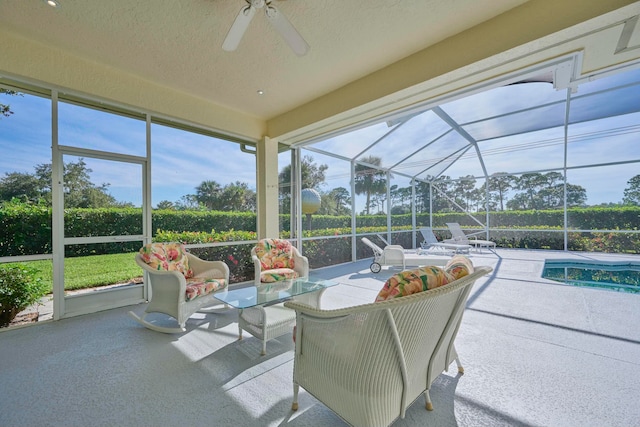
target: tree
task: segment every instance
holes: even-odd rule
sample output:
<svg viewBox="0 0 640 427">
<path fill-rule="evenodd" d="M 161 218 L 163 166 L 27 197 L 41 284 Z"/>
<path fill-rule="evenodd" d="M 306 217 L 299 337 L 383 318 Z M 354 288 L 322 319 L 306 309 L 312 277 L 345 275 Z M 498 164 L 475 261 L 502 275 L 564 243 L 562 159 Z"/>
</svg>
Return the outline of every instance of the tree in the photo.
<svg viewBox="0 0 640 427">
<path fill-rule="evenodd" d="M 321 206 L 318 213 L 324 215 L 349 215 L 351 211 L 348 206 L 351 202 L 348 190 L 343 187 L 337 187 L 326 193 L 321 193 Z"/>
<path fill-rule="evenodd" d="M 477 199 L 476 194 L 477 196 L 476 187 L 476 181 L 471 174 L 463 177 L 455 183 L 455 199 L 458 204 L 463 207 L 466 211 L 470 211 L 472 206 Z"/>
<path fill-rule="evenodd" d="M 210 210 L 216 210 L 216 203 L 219 198 L 221 194 L 222 190 L 221 186 L 217 182 L 212 180 L 207 180 L 209 181 L 204 181 L 196 187 L 196 193 L 195 198 L 197 202 L 205 207 Z"/>
<path fill-rule="evenodd" d="M 180 200 L 175 203 L 175 208 L 182 211 L 187 210 L 205 210 L 206 208 L 202 205 L 198 203 L 196 196 L 191 194 L 188 194 L 181 197 Z"/>
<path fill-rule="evenodd" d="M 522 175 L 517 181 L 517 189 L 525 191 L 515 195 L 512 199 L 507 202 L 507 208 L 519 210 L 536 209 L 553 209 L 562 208 L 564 204 L 565 185 L 563 175 L 557 172 L 550 172 L 545 174 L 535 173 Z M 587 200 L 586 191 L 582 186 L 566 183 L 566 198 L 568 207 L 583 206 Z"/>
<path fill-rule="evenodd" d="M 87 168 L 84 158 L 80 158 L 77 162 L 72 162 L 64 164 L 63 169 L 63 182 L 64 204 L 66 208 L 97 208 L 117 206 L 122 206 L 108 192 L 109 183 L 104 183 L 99 186 L 95 185 L 91 180 L 90 175 L 93 169 Z M 40 164 L 35 167 L 35 175 L 39 181 L 43 197 L 50 205 L 51 199 L 52 164 Z"/>
<path fill-rule="evenodd" d="M 505 207 L 505 201 L 508 190 L 512 189 L 514 184 L 514 177 L 509 176 L 502 172 L 491 175 L 489 179 L 489 184 L 490 202 L 491 204 L 491 199 L 495 200 L 498 204 L 500 211 L 503 211 Z"/>
<path fill-rule="evenodd" d="M 11 105 L 0 103 L 0 116 L 3 116 L 8 117 L 13 114 L 13 111 L 11 111 L 10 106 Z M 0 88 L 0 94 L 3 94 L 17 96 L 23 96 L 23 94 L 18 92 L 6 89 Z"/>
<path fill-rule="evenodd" d="M 63 167 L 63 182 L 64 203 L 66 208 L 94 208 L 131 205 L 118 203 L 107 191 L 109 184 L 105 182 L 99 186 L 94 185 L 90 178 L 91 169 L 86 167 L 85 161 L 81 158 L 76 162 L 66 163 Z M 50 206 L 52 202 L 51 197 L 52 168 L 51 163 L 36 165 L 34 174 L 14 172 L 6 174 L 0 181 L 0 199 L 9 201 L 13 197 L 17 197 L 32 203 L 38 203 L 42 201 Z"/>
<path fill-rule="evenodd" d="M 224 211 L 248 211 L 255 212 L 256 206 L 256 193 L 248 187 L 247 183 L 236 181 L 235 183 L 231 183 L 222 188 L 219 198 L 216 204 L 216 209 Z"/>
<path fill-rule="evenodd" d="M 184 196 L 182 202 L 177 202 L 176 205 L 179 209 L 196 209 L 202 207 L 208 210 L 227 211 L 248 211 L 255 212 L 256 206 L 256 193 L 249 188 L 248 184 L 238 181 L 226 185 L 222 187 L 216 181 L 210 180 L 202 182 L 196 189 L 196 194 Z"/>
<path fill-rule="evenodd" d="M 586 205 L 587 196 L 585 188 L 581 186 L 567 183 L 566 187 L 567 195 L 567 207 L 577 207 Z"/>
<path fill-rule="evenodd" d="M 371 201 L 372 195 L 381 194 L 386 190 L 386 173 L 372 166 L 380 166 L 382 161 L 381 157 L 369 156 L 360 160 L 369 165 L 359 164 L 355 165 L 355 176 L 354 180 L 355 184 L 355 191 L 357 195 L 366 194 L 365 214 L 368 215 L 370 214 Z"/>
<path fill-rule="evenodd" d="M 416 197 L 415 201 L 416 207 L 416 212 L 427 212 L 430 207 L 430 191 L 429 193 L 430 184 L 422 181 L 419 181 L 415 186 L 415 191 Z"/>
<path fill-rule="evenodd" d="M 521 209 L 540 209 L 543 207 L 537 202 L 536 195 L 539 190 L 547 181 L 541 173 L 531 173 L 522 175 L 518 178 L 516 178 L 516 189 L 523 191 L 525 196 L 518 195 L 518 198 Z"/>
<path fill-rule="evenodd" d="M 33 203 L 37 203 L 42 196 L 40 181 L 32 174 L 16 172 L 7 172 L 4 177 L 0 179 L 0 200 L 7 201 L 16 198 Z"/>
<path fill-rule="evenodd" d="M 175 210 L 175 207 L 173 202 L 166 200 L 162 200 L 164 201 L 161 201 L 157 204 L 156 209 L 161 210 Z"/>
<path fill-rule="evenodd" d="M 450 176 L 443 175 L 432 181 L 433 188 L 433 212 L 449 212 L 457 210 L 451 200 L 456 200 L 456 183 L 452 181 Z"/>
<path fill-rule="evenodd" d="M 411 210 L 411 198 L 412 196 L 411 187 L 398 187 L 398 185 L 394 185 L 390 187 L 391 203 L 391 214 L 398 214 L 409 213 Z"/>
<path fill-rule="evenodd" d="M 623 202 L 626 205 L 640 205 L 640 175 L 636 175 L 630 179 L 627 183 L 628 187 L 624 189 Z"/>
</svg>

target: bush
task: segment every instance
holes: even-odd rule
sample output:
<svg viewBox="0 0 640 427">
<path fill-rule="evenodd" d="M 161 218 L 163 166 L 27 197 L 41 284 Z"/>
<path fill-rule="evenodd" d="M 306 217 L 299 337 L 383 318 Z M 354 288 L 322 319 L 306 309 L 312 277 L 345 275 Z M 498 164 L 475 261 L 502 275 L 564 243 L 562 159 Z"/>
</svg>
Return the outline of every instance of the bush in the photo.
<svg viewBox="0 0 640 427">
<path fill-rule="evenodd" d="M 37 270 L 21 266 L 0 266 L 0 327 L 8 326 L 15 317 L 19 313 L 31 305 L 37 303 L 41 298 L 47 294 L 48 288 L 41 278 L 36 276 Z"/>
</svg>

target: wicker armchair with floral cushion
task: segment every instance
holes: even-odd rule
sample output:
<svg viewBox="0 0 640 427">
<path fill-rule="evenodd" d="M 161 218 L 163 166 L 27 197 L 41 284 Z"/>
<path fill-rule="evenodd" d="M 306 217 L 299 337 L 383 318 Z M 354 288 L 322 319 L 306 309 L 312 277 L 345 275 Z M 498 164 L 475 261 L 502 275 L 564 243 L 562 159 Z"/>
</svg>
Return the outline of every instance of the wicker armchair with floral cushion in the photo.
<svg viewBox="0 0 640 427">
<path fill-rule="evenodd" d="M 187 252 L 184 246 L 178 243 L 151 243 L 143 246 L 135 258 L 136 262 L 148 275 L 150 287 L 150 298 L 144 313 L 141 317 L 131 311 L 130 315 L 146 327 L 153 330 L 166 333 L 184 332 L 187 319 L 196 312 L 206 307 L 221 304 L 212 296 L 215 292 L 226 289 L 229 283 L 229 268 L 224 262 L 203 260 Z M 167 327 L 145 320 L 148 313 L 161 313 L 173 317 L 178 323 L 178 327 Z"/>
<path fill-rule="evenodd" d="M 300 253 L 288 240 L 280 239 L 261 239 L 252 249 L 251 254 L 255 270 L 255 284 L 268 283 L 308 276 L 309 266 L 308 259 L 300 254 Z"/>
<path fill-rule="evenodd" d="M 252 249 L 251 254 L 255 270 L 255 285 L 257 289 L 258 297 L 270 292 L 276 292 L 280 289 L 290 287 L 293 279 L 308 277 L 309 273 L 308 259 L 300 254 L 298 250 L 287 240 L 281 239 L 262 239 Z M 243 329 L 262 341 L 261 355 L 266 355 L 267 341 L 291 331 L 295 324 L 295 312 L 284 307 L 282 303 L 265 306 L 260 305 L 240 310 L 238 319 L 239 339 L 242 339 Z M 300 301 L 317 306 L 321 293 L 311 293 L 294 298 Z"/>
<path fill-rule="evenodd" d="M 404 418 L 405 410 L 423 393 L 428 411 L 433 409 L 429 393 L 432 383 L 457 357 L 454 343 L 461 321 L 467 298 L 475 281 L 491 271 L 489 267 L 474 267 L 467 259 L 457 258 L 444 268 L 435 266 L 417 269 L 395 275 L 385 285 L 374 302 L 357 306 L 330 310 L 323 310 L 293 301 L 285 302 L 284 306 L 296 310 L 297 320 L 293 378 L 294 384 L 293 410 L 298 410 L 298 394 L 300 386 L 336 413 L 350 425 L 365 426 L 387 426 L 398 418 Z"/>
</svg>

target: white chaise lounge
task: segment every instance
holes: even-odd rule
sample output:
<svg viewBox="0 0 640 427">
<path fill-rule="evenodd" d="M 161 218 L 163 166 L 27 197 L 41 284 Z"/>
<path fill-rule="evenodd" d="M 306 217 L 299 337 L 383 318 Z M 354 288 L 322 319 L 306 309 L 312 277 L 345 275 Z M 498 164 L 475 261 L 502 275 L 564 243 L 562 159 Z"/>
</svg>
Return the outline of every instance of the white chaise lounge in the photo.
<svg viewBox="0 0 640 427">
<path fill-rule="evenodd" d="M 430 250 L 434 248 L 439 248 L 453 251 L 456 253 L 469 253 L 472 245 L 460 243 L 442 242 L 438 241 L 431 227 L 424 227 L 420 229 L 420 231 L 424 240 L 421 244 L 421 248 L 426 250 Z"/>
<path fill-rule="evenodd" d="M 450 258 L 447 256 L 440 256 L 428 253 L 423 254 L 418 251 L 412 250 L 405 250 L 401 245 L 386 245 L 383 249 L 364 236 L 361 241 L 370 248 L 371 248 L 374 254 L 374 259 L 370 266 L 370 270 L 374 273 L 379 273 L 383 266 L 401 267 L 404 271 L 408 266 L 415 266 L 431 264 L 441 265 L 445 265 Z"/>
<path fill-rule="evenodd" d="M 461 244 L 473 245 L 477 250 L 481 250 L 485 246 L 487 249 L 496 247 L 496 243 L 492 241 L 488 240 L 483 240 L 479 239 L 473 235 L 478 233 L 468 234 L 470 235 L 465 234 L 461 227 L 458 223 L 448 223 L 446 224 L 450 231 L 452 235 L 452 239 L 445 239 L 445 242 Z"/>
</svg>

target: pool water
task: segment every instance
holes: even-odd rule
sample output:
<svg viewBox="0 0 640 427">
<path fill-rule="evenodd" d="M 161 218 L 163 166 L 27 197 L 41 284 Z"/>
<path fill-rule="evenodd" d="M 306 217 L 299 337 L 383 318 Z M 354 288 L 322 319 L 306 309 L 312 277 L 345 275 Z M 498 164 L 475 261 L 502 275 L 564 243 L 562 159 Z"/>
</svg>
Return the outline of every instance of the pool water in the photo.
<svg viewBox="0 0 640 427">
<path fill-rule="evenodd" d="M 546 260 L 542 274 L 542 278 L 548 279 L 575 286 L 602 288 L 615 291 L 633 293 L 640 293 L 640 263 L 624 262 L 591 262 L 559 260 Z"/>
</svg>

